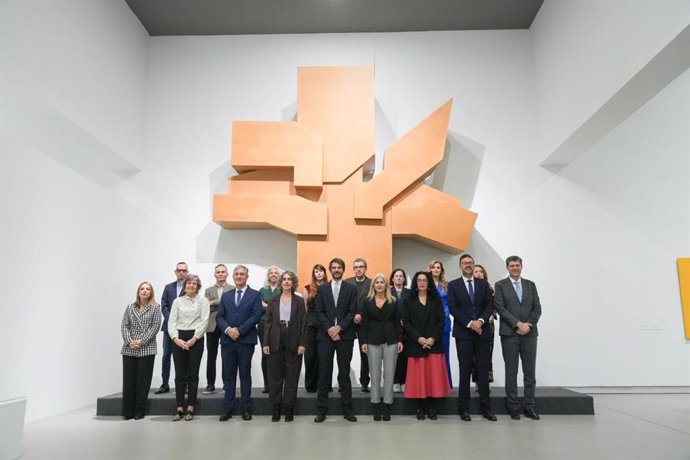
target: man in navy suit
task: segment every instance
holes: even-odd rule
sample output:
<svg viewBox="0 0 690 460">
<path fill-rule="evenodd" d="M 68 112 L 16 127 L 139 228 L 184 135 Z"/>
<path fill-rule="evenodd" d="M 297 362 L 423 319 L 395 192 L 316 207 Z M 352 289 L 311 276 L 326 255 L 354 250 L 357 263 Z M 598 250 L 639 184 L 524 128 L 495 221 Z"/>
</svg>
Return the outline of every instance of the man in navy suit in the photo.
<svg viewBox="0 0 690 460">
<path fill-rule="evenodd" d="M 224 411 L 218 420 L 225 421 L 231 418 L 235 403 L 236 385 L 237 374 L 239 369 L 241 396 L 240 406 L 243 420 L 252 420 L 251 405 L 251 361 L 257 342 L 256 326 L 260 318 L 262 310 L 260 293 L 247 285 L 248 269 L 242 265 L 237 265 L 232 273 L 235 287 L 222 295 L 216 319 L 218 326 L 222 332 L 221 349 L 225 397 L 224 398 Z"/>
<path fill-rule="evenodd" d="M 161 299 L 161 311 L 163 315 L 163 321 L 161 330 L 163 334 L 162 380 L 162 384 L 159 389 L 154 392 L 157 394 L 168 393 L 170 390 L 169 383 L 172 349 L 173 344 L 168 332 L 168 321 L 173 301 L 179 296 L 184 294 L 184 289 L 183 282 L 188 273 L 188 265 L 184 262 L 178 262 L 175 269 L 176 281 L 166 285 Z"/>
<path fill-rule="evenodd" d="M 345 264 L 341 258 L 334 258 L 329 264 L 329 268 L 332 278 L 331 282 L 322 284 L 317 291 L 315 312 L 318 320 L 317 345 L 319 365 L 318 370 L 318 412 L 314 420 L 317 424 L 325 421 L 329 406 L 329 392 L 333 370 L 333 356 L 337 355 L 338 371 L 338 381 L 343 413 L 346 420 L 353 422 L 357 421 L 352 408 L 352 388 L 349 374 L 355 336 L 354 319 L 357 300 L 357 288 L 353 285 L 342 280 Z"/>
<path fill-rule="evenodd" d="M 470 377 L 474 361 L 476 368 L 480 407 L 483 417 L 491 421 L 498 420 L 492 411 L 489 395 L 489 379 L 490 347 L 491 331 L 489 327 L 489 318 L 493 310 L 493 296 L 486 280 L 473 277 L 474 261 L 471 255 L 465 254 L 460 257 L 459 264 L 462 276 L 448 283 L 448 299 L 449 311 L 454 318 L 453 335 L 455 337 L 460 370 L 459 389 L 459 415 L 463 421 L 472 421 L 469 412 L 470 390 Z"/>
<path fill-rule="evenodd" d="M 505 367 L 505 383 L 507 408 L 512 420 L 520 420 L 519 410 L 520 404 L 517 395 L 517 379 L 519 362 L 521 361 L 524 381 L 524 396 L 523 403 L 525 416 L 534 420 L 539 420 L 540 416 L 535 412 L 536 362 L 538 330 L 537 326 L 542 310 L 539 297 L 535 283 L 521 277 L 522 265 L 522 259 L 515 255 L 507 258 L 506 265 L 509 274 L 508 278 L 498 281 L 495 286 L 496 291 L 495 306 L 500 318 L 500 333 Z"/>
</svg>

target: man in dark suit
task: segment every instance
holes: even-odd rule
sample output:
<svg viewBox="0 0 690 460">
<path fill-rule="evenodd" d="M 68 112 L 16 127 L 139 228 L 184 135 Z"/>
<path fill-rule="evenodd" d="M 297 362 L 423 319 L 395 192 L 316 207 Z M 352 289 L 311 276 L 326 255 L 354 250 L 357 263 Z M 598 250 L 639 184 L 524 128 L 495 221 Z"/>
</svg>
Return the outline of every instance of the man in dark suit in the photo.
<svg viewBox="0 0 690 460">
<path fill-rule="evenodd" d="M 354 285 L 343 282 L 342 277 L 345 265 L 343 259 L 335 258 L 329 264 L 329 268 L 332 278 L 331 282 L 325 283 L 318 288 L 316 300 L 316 313 L 319 323 L 317 335 L 317 344 L 319 364 L 318 399 L 318 412 L 314 420 L 317 424 L 323 422 L 326 418 L 329 406 L 329 391 L 333 370 L 333 357 L 336 353 L 338 366 L 338 381 L 344 418 L 352 423 L 357 421 L 352 409 L 352 391 L 349 373 L 355 335 L 353 323 L 357 299 L 357 291 Z"/>
<path fill-rule="evenodd" d="M 363 306 L 365 299 L 368 294 L 371 284 L 371 279 L 366 276 L 367 266 L 367 262 L 363 258 L 359 257 L 353 260 L 353 269 L 355 276 L 345 280 L 345 282 L 353 284 L 357 290 L 357 300 L 354 321 L 355 332 L 359 342 L 360 366 L 360 375 L 359 379 L 362 392 L 369 393 L 370 374 L 367 354 L 361 351 L 362 344 L 359 340 L 360 326 Z"/>
<path fill-rule="evenodd" d="M 506 259 L 506 266 L 509 274 L 508 278 L 498 281 L 495 285 L 495 307 L 500 317 L 500 326 L 499 331 L 505 365 L 505 383 L 507 406 L 511 419 L 516 420 L 520 419 L 519 411 L 520 405 L 517 395 L 517 378 L 519 361 L 521 360 L 524 379 L 524 396 L 523 403 L 525 416 L 538 421 L 540 417 L 535 410 L 536 365 L 537 343 L 538 332 L 537 323 L 541 315 L 541 307 L 536 285 L 531 281 L 521 278 L 522 260 L 519 256 L 511 256 Z"/>
<path fill-rule="evenodd" d="M 473 277 L 474 261 L 471 255 L 465 254 L 460 257 L 459 264 L 462 276 L 448 283 L 448 299 L 449 311 L 454 318 L 453 337 L 455 337 L 460 370 L 459 387 L 459 414 L 463 421 L 472 421 L 469 412 L 470 390 L 470 379 L 473 363 L 475 364 L 479 394 L 480 409 L 484 418 L 495 422 L 497 418 L 492 411 L 489 394 L 489 372 L 491 331 L 489 327 L 489 319 L 493 310 L 493 297 L 488 284 L 486 280 Z"/>
<path fill-rule="evenodd" d="M 222 295 L 216 319 L 219 327 L 222 332 L 221 347 L 224 387 L 225 392 L 223 413 L 220 417 L 219 421 L 225 421 L 231 418 L 235 403 L 236 385 L 237 374 L 239 369 L 241 396 L 240 406 L 243 420 L 252 420 L 251 401 L 251 362 L 257 341 L 257 334 L 256 327 L 262 312 L 260 293 L 247 285 L 248 269 L 242 265 L 237 265 L 233 272 L 233 279 L 235 287 Z"/>
<path fill-rule="evenodd" d="M 209 302 L 210 314 L 206 332 L 207 364 L 206 369 L 207 385 L 203 394 L 211 394 L 215 392 L 216 372 L 216 365 L 218 350 L 222 333 L 216 322 L 217 313 L 222 295 L 234 287 L 226 282 L 228 274 L 227 267 L 223 264 L 218 264 L 214 270 L 214 276 L 216 280 L 216 284 L 205 289 L 205 296 Z"/>
<path fill-rule="evenodd" d="M 162 379 L 162 384 L 154 394 L 159 394 L 168 393 L 170 390 L 169 384 L 171 361 L 173 343 L 168 333 L 168 321 L 173 301 L 179 296 L 184 294 L 184 289 L 183 282 L 188 273 L 188 265 L 184 262 L 178 262 L 175 269 L 176 281 L 166 285 L 161 299 L 161 311 L 163 315 L 163 321 L 161 329 L 163 333 Z"/>
</svg>

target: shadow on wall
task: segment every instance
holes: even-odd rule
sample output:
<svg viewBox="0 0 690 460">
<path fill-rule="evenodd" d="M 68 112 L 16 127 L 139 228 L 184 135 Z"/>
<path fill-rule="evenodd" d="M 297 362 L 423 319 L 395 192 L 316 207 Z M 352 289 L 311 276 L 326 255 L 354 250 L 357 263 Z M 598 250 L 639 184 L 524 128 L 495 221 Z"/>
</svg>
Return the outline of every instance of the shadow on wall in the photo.
<svg viewBox="0 0 690 460">
<path fill-rule="evenodd" d="M 252 264 L 264 267 L 275 265 L 288 269 L 295 270 L 297 242 L 294 237 L 281 231 L 272 229 L 239 229 L 225 230 L 215 223 L 210 221 L 197 236 L 196 241 L 197 262 L 204 263 L 214 263 L 218 261 L 230 261 L 238 263 Z"/>
<path fill-rule="evenodd" d="M 428 263 L 432 260 L 440 260 L 443 264 L 446 271 L 446 277 L 448 281 L 460 277 L 459 262 L 459 254 L 451 254 L 416 240 L 405 238 L 398 238 L 393 240 L 393 268 L 402 268 L 407 272 L 409 282 L 416 271 L 427 270 Z M 498 254 L 482 235 L 475 229 L 466 252 L 472 255 L 476 263 L 484 266 L 488 273 L 491 284 L 506 276 L 504 258 Z"/>
<path fill-rule="evenodd" d="M 436 168 L 427 184 L 450 195 L 460 198 L 463 207 L 468 209 L 472 206 L 486 147 L 478 142 L 454 132 L 449 132 L 446 143 L 446 148 L 444 154 L 444 159 Z"/>
</svg>

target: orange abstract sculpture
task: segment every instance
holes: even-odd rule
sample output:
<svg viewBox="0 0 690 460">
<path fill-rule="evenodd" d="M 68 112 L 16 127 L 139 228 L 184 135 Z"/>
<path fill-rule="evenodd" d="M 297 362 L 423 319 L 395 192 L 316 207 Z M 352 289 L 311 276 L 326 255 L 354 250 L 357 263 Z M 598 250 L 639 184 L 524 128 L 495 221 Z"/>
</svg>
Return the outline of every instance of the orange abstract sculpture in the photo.
<svg viewBox="0 0 690 460">
<path fill-rule="evenodd" d="M 372 167 L 375 149 L 374 120 L 375 116 L 374 73 L 372 67 L 300 67 L 298 71 L 298 122 L 233 122 L 232 165 L 240 174 L 229 179 L 229 194 L 214 196 L 213 220 L 226 229 L 276 227 L 297 237 L 297 272 L 305 283 L 311 278 L 311 266 L 317 263 L 325 265 L 334 257 L 343 257 L 349 269 L 353 258 L 363 257 L 367 260 L 370 274 L 378 272 L 390 273 L 392 266 L 392 236 L 413 238 L 450 252 L 460 252 L 468 244 L 477 215 L 461 207 L 460 200 L 421 184 L 443 159 L 452 101 L 448 101 L 385 151 L 383 172 L 364 182 L 364 172 Z"/>
</svg>

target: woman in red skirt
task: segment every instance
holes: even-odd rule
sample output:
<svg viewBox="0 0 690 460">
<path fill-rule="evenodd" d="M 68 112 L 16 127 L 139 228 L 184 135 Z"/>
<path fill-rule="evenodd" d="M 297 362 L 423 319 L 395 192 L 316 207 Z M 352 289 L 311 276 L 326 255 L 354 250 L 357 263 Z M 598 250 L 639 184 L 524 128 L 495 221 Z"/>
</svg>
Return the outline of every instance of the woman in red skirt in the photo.
<svg viewBox="0 0 690 460">
<path fill-rule="evenodd" d="M 408 364 L 404 397 L 418 400 L 417 420 L 423 420 L 427 417 L 431 420 L 437 420 L 437 413 L 434 400 L 450 394 L 450 390 L 445 362 L 442 336 L 445 319 L 443 307 L 430 273 L 426 272 L 417 272 L 413 278 L 411 286 L 412 293 L 406 300 L 402 321 L 407 340 L 405 347 L 408 353 Z"/>
</svg>

